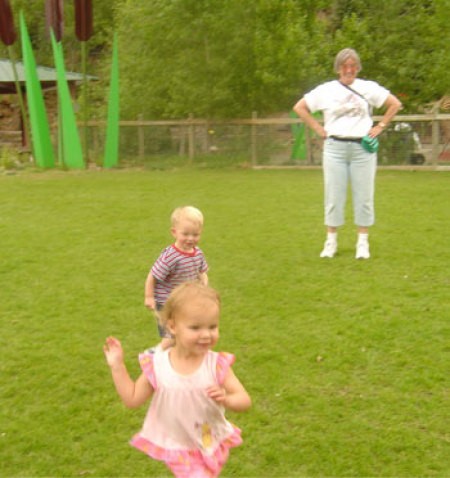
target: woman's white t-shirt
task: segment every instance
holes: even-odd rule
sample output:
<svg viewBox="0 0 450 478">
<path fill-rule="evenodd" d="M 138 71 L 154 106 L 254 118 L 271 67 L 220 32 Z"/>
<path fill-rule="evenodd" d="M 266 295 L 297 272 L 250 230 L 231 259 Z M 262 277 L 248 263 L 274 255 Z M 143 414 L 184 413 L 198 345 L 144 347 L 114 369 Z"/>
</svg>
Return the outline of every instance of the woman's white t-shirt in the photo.
<svg viewBox="0 0 450 478">
<path fill-rule="evenodd" d="M 313 113 L 317 111 L 322 111 L 324 115 L 324 127 L 328 136 L 355 137 L 359 138 L 365 136 L 372 127 L 371 106 L 380 108 L 384 103 L 391 92 L 373 81 L 359 79 L 355 79 L 353 83 L 349 86 L 358 93 L 353 92 L 337 80 L 330 81 L 322 84 L 303 96 L 305 100 L 309 110 Z"/>
</svg>

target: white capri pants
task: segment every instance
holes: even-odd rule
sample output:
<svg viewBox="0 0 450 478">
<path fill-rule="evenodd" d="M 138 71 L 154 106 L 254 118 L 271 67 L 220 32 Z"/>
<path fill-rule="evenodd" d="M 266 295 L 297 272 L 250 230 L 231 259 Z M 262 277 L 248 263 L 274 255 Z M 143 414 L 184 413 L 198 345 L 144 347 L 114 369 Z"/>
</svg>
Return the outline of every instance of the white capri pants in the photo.
<svg viewBox="0 0 450 478">
<path fill-rule="evenodd" d="M 358 143 L 350 141 L 343 141 L 327 138 L 324 143 L 323 162 L 325 206 L 325 225 L 332 227 L 339 227 L 345 223 L 345 208 L 348 183 L 351 182 L 354 217 L 354 221 L 357 226 L 366 227 L 373 225 L 375 220 L 374 203 L 375 178 L 377 162 L 377 153 L 369 153 Z"/>
</svg>

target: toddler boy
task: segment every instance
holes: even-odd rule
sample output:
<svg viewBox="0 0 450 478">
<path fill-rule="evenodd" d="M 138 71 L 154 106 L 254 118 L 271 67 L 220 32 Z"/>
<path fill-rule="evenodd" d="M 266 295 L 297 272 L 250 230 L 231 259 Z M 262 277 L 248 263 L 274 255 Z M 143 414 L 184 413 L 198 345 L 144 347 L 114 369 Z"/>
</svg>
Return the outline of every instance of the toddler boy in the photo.
<svg viewBox="0 0 450 478">
<path fill-rule="evenodd" d="M 151 268 L 145 283 L 145 306 L 155 312 L 161 342 L 159 346 L 165 349 L 173 345 L 173 340 L 170 334 L 161 324 L 159 313 L 173 289 L 182 283 L 189 281 L 198 280 L 207 286 L 208 282 L 207 272 L 208 267 L 205 257 L 201 249 L 197 247 L 202 232 L 204 220 L 201 211 L 192 206 L 183 206 L 175 209 L 171 216 L 171 233 L 175 240 L 173 244 L 165 248 Z"/>
</svg>

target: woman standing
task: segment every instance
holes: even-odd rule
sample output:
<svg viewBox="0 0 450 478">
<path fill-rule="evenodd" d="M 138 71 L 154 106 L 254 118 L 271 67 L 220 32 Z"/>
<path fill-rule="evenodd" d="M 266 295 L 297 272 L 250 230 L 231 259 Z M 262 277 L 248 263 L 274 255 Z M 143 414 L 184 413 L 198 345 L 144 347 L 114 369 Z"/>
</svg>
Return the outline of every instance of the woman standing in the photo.
<svg viewBox="0 0 450 478">
<path fill-rule="evenodd" d="M 355 258 L 360 259 L 368 259 L 370 255 L 368 237 L 368 228 L 374 224 L 374 186 L 377 158 L 376 152 L 377 138 L 401 107 L 400 101 L 386 89 L 375 82 L 356 78 L 362 66 L 356 50 L 345 48 L 336 55 L 334 66 L 339 79 L 323 83 L 308 93 L 294 105 L 294 110 L 302 120 L 320 136 L 325 139 L 323 155 L 324 188 L 325 200 L 325 224 L 327 228 L 327 237 L 320 257 L 333 258 L 337 251 L 337 228 L 345 223 L 344 215 L 348 182 L 351 182 L 354 216 L 358 231 Z M 380 108 L 385 106 L 385 112 L 381 121 L 374 125 L 372 119 L 372 107 Z M 322 111 L 324 115 L 323 127 L 311 114 L 317 111 Z M 366 136 L 364 145 L 361 140 Z"/>
</svg>

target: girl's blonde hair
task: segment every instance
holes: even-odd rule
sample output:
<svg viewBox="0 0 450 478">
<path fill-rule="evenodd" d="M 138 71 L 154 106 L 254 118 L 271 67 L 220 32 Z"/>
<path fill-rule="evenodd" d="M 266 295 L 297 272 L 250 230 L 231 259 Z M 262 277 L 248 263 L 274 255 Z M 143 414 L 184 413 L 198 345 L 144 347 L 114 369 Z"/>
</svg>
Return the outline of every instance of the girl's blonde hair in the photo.
<svg viewBox="0 0 450 478">
<path fill-rule="evenodd" d="M 202 227 L 204 220 L 203 215 L 201 211 L 195 207 L 191 206 L 184 206 L 176 208 L 172 213 L 171 216 L 171 224 L 174 228 L 181 220 L 186 219 L 191 221 L 197 224 Z"/>
<path fill-rule="evenodd" d="M 176 316 L 185 304 L 190 300 L 198 298 L 211 301 L 215 303 L 220 307 L 220 295 L 216 290 L 197 281 L 189 281 L 191 282 L 186 282 L 178 286 L 172 291 L 161 312 L 161 319 L 163 324 L 165 324 Z"/>
</svg>

